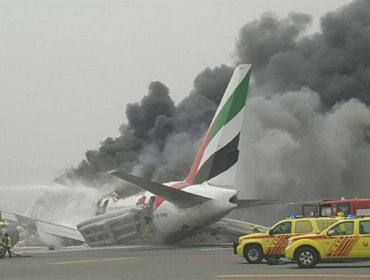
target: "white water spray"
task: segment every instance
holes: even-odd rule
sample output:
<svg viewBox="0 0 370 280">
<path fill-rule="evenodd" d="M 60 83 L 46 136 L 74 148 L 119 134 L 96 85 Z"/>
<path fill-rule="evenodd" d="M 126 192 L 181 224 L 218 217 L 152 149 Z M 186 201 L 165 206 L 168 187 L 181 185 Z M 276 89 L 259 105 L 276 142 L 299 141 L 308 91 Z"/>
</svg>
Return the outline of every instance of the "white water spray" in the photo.
<svg viewBox="0 0 370 280">
<path fill-rule="evenodd" d="M 94 202 L 109 190 L 100 190 L 93 188 L 80 185 L 71 187 L 55 184 L 49 185 L 0 187 L 0 210 L 27 216 L 50 222 L 69 226 L 73 226 L 85 219 L 91 218 L 94 214 Z"/>
</svg>

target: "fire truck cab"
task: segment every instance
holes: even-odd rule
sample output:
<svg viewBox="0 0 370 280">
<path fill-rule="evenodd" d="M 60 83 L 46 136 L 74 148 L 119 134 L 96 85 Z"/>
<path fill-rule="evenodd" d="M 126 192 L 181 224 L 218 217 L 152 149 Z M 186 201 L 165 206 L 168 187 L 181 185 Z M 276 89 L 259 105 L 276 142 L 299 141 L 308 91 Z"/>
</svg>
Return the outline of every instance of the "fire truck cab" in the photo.
<svg viewBox="0 0 370 280">
<path fill-rule="evenodd" d="M 324 200 L 317 203 L 302 204 L 302 213 L 303 217 L 333 217 L 338 215 L 349 216 L 347 215 L 362 216 L 370 216 L 370 199 L 361 199 L 357 198 L 347 199 L 343 198 L 338 200 Z"/>
</svg>

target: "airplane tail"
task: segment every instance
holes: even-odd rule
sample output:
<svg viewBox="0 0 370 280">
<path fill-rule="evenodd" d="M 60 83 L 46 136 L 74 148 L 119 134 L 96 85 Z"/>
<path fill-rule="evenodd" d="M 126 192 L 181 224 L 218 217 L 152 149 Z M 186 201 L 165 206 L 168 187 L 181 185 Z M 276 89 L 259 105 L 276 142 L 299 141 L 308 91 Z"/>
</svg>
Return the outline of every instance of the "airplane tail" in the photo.
<svg viewBox="0 0 370 280">
<path fill-rule="evenodd" d="M 229 83 L 217 110 L 188 175 L 185 180 L 188 184 L 199 184 L 207 181 L 211 184 L 222 186 L 229 186 L 234 185 L 239 154 L 239 141 L 246 103 L 246 98 L 248 93 L 249 83 L 251 72 L 251 65 L 247 64 L 237 66 Z"/>
</svg>

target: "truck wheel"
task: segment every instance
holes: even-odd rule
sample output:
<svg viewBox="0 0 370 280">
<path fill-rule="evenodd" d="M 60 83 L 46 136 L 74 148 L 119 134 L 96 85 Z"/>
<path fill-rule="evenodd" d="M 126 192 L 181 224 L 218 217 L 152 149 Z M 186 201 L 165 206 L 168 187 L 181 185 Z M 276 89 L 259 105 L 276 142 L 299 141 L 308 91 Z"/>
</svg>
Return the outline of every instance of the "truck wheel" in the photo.
<svg viewBox="0 0 370 280">
<path fill-rule="evenodd" d="M 295 258 L 294 258 L 298 266 L 302 268 L 312 268 L 317 264 L 319 260 L 319 256 L 316 250 L 311 247 L 305 246 L 298 248 L 295 254 Z"/>
<path fill-rule="evenodd" d="M 261 262 L 263 258 L 263 253 L 260 246 L 256 245 L 250 245 L 245 248 L 244 255 L 245 258 L 248 263 L 253 264 L 261 263 Z"/>
</svg>

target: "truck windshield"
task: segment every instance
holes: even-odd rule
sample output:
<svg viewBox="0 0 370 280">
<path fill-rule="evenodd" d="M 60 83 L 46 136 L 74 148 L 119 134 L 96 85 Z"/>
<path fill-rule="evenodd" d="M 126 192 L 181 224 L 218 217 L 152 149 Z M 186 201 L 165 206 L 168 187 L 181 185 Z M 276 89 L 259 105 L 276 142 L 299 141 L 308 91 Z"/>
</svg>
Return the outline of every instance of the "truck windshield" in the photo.
<svg viewBox="0 0 370 280">
<path fill-rule="evenodd" d="M 352 222 L 343 222 L 338 224 L 332 228 L 333 232 L 333 235 L 352 235 L 354 230 L 354 223 Z"/>
<path fill-rule="evenodd" d="M 271 230 L 271 234 L 287 234 L 291 233 L 291 223 L 290 221 L 288 222 L 283 222 L 277 225 Z"/>
<path fill-rule="evenodd" d="M 332 206 L 330 205 L 321 205 L 320 208 L 320 216 L 325 217 L 331 217 L 332 215 Z"/>
<path fill-rule="evenodd" d="M 337 207 L 337 213 L 342 212 L 344 216 L 347 216 L 350 212 L 350 208 L 348 203 L 339 203 Z"/>
</svg>

